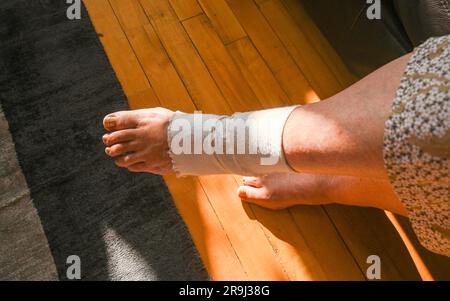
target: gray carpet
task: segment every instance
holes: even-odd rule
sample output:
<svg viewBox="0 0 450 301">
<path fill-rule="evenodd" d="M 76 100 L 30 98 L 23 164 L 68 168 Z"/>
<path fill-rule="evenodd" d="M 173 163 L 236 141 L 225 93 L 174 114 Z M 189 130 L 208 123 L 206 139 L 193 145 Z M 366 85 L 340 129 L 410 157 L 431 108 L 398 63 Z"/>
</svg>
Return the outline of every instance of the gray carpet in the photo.
<svg viewBox="0 0 450 301">
<path fill-rule="evenodd" d="M 0 115 L 0 165 L 0 280 L 66 279 L 67 256 L 78 255 L 81 260 L 81 275 L 83 280 L 207 280 L 208 276 L 161 177 L 147 174 L 131 174 L 116 167 L 104 154 L 101 138 L 103 131 L 101 124 L 104 115 L 113 111 L 127 109 L 127 101 L 109 64 L 86 12 L 83 7 L 82 20 L 70 22 L 66 17 L 66 3 L 59 0 L 1 0 L 0 6 L 0 100 L 4 115 Z"/>
<path fill-rule="evenodd" d="M 23 174 L 18 163 L 13 142 L 11 137 L 6 119 L 0 105 L 0 223 L 0 279 L 7 279 L 14 280 L 18 279 L 37 280 L 57 280 L 57 275 L 56 268 L 37 212 L 31 200 L 29 191 Z"/>
</svg>

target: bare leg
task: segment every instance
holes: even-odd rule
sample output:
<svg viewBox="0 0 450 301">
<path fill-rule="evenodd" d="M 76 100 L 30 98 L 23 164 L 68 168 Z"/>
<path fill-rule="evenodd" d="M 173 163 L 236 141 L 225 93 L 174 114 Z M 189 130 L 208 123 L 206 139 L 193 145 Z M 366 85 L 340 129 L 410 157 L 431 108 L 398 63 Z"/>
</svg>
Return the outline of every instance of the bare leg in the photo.
<svg viewBox="0 0 450 301">
<path fill-rule="evenodd" d="M 393 100 L 410 55 L 406 55 L 376 71 L 351 87 L 331 98 L 318 103 L 302 107 L 293 112 L 286 124 L 283 140 L 283 144 L 287 159 L 292 168 L 299 172 L 342 175 L 387 179 L 382 153 L 383 147 L 384 125 L 385 121 L 390 114 Z"/>
</svg>

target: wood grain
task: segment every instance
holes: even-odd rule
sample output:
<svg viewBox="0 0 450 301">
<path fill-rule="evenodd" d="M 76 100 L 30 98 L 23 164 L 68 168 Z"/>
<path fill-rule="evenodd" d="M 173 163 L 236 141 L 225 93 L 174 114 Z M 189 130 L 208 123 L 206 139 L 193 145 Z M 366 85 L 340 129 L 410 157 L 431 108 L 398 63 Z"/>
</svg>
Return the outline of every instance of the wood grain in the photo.
<svg viewBox="0 0 450 301">
<path fill-rule="evenodd" d="M 227 4 L 225 0 L 199 0 L 200 4 L 207 15 L 208 15 L 215 30 L 225 45 L 242 38 L 246 37 L 246 33 L 240 24 Z"/>
<path fill-rule="evenodd" d="M 190 18 L 199 14 L 203 13 L 203 12 L 200 6 L 197 1 L 198 0 L 169 0 L 171 5 L 175 11 L 180 21 Z"/>
</svg>

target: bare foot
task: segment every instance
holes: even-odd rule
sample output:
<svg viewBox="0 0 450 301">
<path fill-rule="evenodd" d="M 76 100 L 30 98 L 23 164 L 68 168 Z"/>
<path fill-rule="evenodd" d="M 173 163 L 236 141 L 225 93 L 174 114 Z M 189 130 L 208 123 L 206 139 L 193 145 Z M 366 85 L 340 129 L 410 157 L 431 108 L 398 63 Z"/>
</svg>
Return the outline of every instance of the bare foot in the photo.
<svg viewBox="0 0 450 301">
<path fill-rule="evenodd" d="M 110 132 L 103 136 L 103 141 L 106 146 L 105 151 L 107 155 L 116 159 L 115 164 L 120 167 L 126 168 L 132 172 L 146 172 L 158 174 L 167 174 L 172 172 L 172 165 L 171 160 L 168 154 L 169 147 L 167 141 L 167 127 L 173 114 L 173 112 L 164 108 L 154 108 L 131 111 L 125 111 L 113 113 L 106 116 L 103 122 L 105 129 Z"/>
<path fill-rule="evenodd" d="M 311 174 L 274 174 L 262 178 L 248 177 L 243 178 L 243 186 L 239 187 L 238 192 L 239 197 L 244 201 L 256 204 L 271 209 L 282 209 L 297 205 L 318 205 L 335 203 L 339 204 L 360 206 L 367 207 L 373 207 L 407 216 L 407 211 L 393 190 L 389 181 L 367 178 L 344 176 L 338 176 Z"/>
<path fill-rule="evenodd" d="M 255 177 L 243 177 L 243 186 L 239 187 L 238 194 L 241 199 L 247 202 L 254 203 L 261 206 L 272 209 L 282 209 L 300 204 L 315 205 L 331 203 L 327 194 L 333 182 L 333 176 L 328 176 L 305 174 L 273 174 L 261 178 Z"/>
</svg>

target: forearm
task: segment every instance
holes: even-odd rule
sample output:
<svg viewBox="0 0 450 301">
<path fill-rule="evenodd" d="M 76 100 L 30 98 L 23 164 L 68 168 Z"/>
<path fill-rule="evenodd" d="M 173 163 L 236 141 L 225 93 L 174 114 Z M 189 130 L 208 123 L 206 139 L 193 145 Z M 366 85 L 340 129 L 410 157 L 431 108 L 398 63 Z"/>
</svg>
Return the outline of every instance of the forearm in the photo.
<svg viewBox="0 0 450 301">
<path fill-rule="evenodd" d="M 410 55 L 406 55 L 378 70 L 351 87 L 331 98 L 318 103 L 300 107 L 292 113 L 285 126 L 283 137 L 283 145 L 287 160 L 291 167 L 296 171 L 314 173 L 342 175 L 387 179 L 382 153 L 385 121 L 391 113 L 391 106 L 402 75 Z"/>
</svg>

